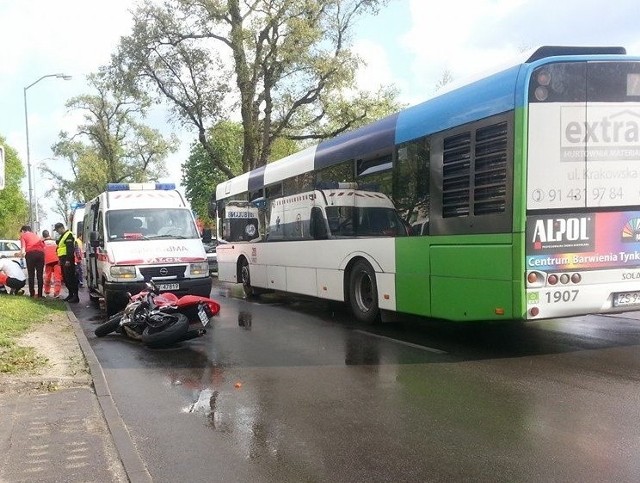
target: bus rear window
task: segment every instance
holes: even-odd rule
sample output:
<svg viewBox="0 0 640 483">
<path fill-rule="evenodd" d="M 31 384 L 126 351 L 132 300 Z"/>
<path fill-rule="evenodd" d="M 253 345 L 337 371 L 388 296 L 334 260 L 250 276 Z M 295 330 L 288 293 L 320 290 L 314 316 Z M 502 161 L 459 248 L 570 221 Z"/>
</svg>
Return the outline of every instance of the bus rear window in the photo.
<svg viewBox="0 0 640 483">
<path fill-rule="evenodd" d="M 640 101 L 640 62 L 581 62 L 548 64 L 538 68 L 533 72 L 529 88 L 529 101 L 533 103 L 547 102 L 623 102 L 631 100 Z"/>
</svg>

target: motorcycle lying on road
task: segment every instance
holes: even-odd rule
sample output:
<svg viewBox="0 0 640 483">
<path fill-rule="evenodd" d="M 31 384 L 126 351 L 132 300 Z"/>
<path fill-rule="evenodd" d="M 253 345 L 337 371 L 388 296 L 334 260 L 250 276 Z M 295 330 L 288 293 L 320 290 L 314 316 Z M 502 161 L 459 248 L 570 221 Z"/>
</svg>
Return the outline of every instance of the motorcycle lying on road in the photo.
<svg viewBox="0 0 640 483">
<path fill-rule="evenodd" d="M 134 295 L 129 294 L 129 302 L 124 310 L 110 317 L 107 321 L 96 328 L 94 332 L 97 337 L 103 337 L 115 331 L 119 332 L 133 339 L 140 340 L 148 347 L 163 347 L 204 335 L 211 318 L 219 313 L 220 305 L 215 301 L 209 298 L 195 295 L 186 295 L 179 297 L 169 292 L 160 292 L 155 282 L 152 280 L 146 284 L 146 289 Z M 197 325 L 201 327 L 190 330 L 190 325 Z"/>
</svg>

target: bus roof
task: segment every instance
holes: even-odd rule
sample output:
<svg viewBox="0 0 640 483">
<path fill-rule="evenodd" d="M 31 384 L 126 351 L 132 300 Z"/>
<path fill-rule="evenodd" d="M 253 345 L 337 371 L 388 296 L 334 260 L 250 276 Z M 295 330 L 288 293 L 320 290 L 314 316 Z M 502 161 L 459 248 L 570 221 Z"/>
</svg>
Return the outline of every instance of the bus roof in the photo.
<svg viewBox="0 0 640 483">
<path fill-rule="evenodd" d="M 399 112 L 331 139 L 323 140 L 319 144 L 219 184 L 216 189 L 216 199 L 222 199 L 249 191 L 253 191 L 296 175 L 330 166 L 351 159 L 371 159 L 391 155 L 395 146 L 425 136 L 511 110 L 525 102 L 524 90 L 528 73 L 545 60 L 554 57 L 565 60 L 628 59 L 624 47 L 540 46 L 520 54 L 508 63 L 476 76 L 448 85 L 433 97 Z"/>
</svg>

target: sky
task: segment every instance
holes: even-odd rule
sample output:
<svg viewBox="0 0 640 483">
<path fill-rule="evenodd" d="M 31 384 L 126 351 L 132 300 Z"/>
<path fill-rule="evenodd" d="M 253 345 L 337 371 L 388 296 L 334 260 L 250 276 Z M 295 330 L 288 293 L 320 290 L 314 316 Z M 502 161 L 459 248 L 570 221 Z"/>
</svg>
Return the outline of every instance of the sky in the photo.
<svg viewBox="0 0 640 483">
<path fill-rule="evenodd" d="M 360 19 L 353 33 L 353 48 L 368 64 L 358 75 L 359 88 L 375 89 L 380 85 L 395 84 L 404 103 L 415 104 L 433 96 L 436 84 L 447 70 L 456 82 L 506 63 L 521 51 L 541 45 L 612 45 L 626 47 L 629 54 L 640 55 L 640 30 L 637 23 L 637 0 L 618 0 L 608 3 L 597 0 L 390 0 L 377 16 Z M 51 147 L 57 140 L 59 131 L 73 132 L 79 121 L 78 115 L 66 111 L 65 102 L 73 96 L 92 93 L 86 82 L 86 76 L 109 62 L 121 36 L 130 33 L 132 0 L 0 0 L 3 45 L 0 56 L 0 133 L 18 153 L 27 168 L 25 112 L 25 86 L 29 129 L 29 148 L 33 180 L 33 194 L 48 212 L 51 207 L 43 195 L 52 183 L 43 178 L 38 167 L 44 164 L 62 173 L 68 166 L 64 160 L 54 159 Z M 163 115 L 154 115 L 148 124 L 164 133 L 175 132 L 182 141 L 178 151 L 167 159 L 168 176 L 161 181 L 180 183 L 181 168 L 196 134 L 179 130 Z M 59 221 L 50 211 L 41 222 L 41 229 Z M 58 73 L 72 76 L 71 81 L 49 76 L 39 81 L 42 76 Z M 25 176 L 23 189 L 28 199 L 28 184 Z"/>
</svg>

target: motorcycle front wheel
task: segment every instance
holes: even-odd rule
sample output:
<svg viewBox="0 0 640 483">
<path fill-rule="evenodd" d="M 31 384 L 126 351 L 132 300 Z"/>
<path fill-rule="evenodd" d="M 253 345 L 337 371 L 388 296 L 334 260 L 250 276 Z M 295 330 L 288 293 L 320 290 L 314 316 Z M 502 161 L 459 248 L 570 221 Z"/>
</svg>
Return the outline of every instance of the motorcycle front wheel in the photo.
<svg viewBox="0 0 640 483">
<path fill-rule="evenodd" d="M 103 337 L 109 334 L 117 329 L 119 325 L 121 319 L 124 313 L 125 312 L 121 311 L 112 316 L 104 323 L 100 325 L 96 328 L 94 332 L 97 337 Z"/>
<path fill-rule="evenodd" d="M 160 347 L 170 345 L 179 342 L 187 332 L 189 327 L 189 321 L 187 317 L 181 313 L 165 314 L 166 323 L 160 327 L 153 327 L 147 326 L 144 330 L 142 336 L 142 342 L 149 347 Z"/>
</svg>

